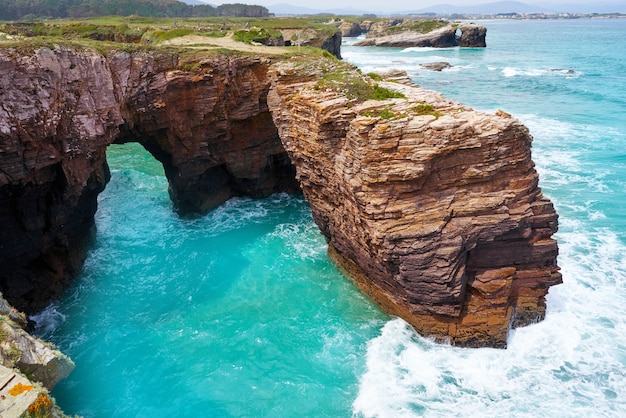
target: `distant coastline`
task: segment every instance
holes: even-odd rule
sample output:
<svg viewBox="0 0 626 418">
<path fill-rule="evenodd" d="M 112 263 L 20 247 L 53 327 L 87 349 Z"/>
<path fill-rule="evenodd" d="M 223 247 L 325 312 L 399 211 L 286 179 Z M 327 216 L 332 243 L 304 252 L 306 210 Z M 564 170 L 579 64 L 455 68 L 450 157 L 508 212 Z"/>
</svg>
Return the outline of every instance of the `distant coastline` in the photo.
<svg viewBox="0 0 626 418">
<path fill-rule="evenodd" d="M 543 20 L 566 19 L 593 19 L 600 18 L 604 19 L 621 18 L 626 18 L 626 14 L 620 13 L 509 13 L 487 14 L 454 14 L 446 15 L 425 13 L 425 14 L 410 15 L 410 16 L 421 17 L 436 17 L 454 20 L 470 20 L 474 19 L 491 20 L 503 19 L 526 20 Z"/>
</svg>

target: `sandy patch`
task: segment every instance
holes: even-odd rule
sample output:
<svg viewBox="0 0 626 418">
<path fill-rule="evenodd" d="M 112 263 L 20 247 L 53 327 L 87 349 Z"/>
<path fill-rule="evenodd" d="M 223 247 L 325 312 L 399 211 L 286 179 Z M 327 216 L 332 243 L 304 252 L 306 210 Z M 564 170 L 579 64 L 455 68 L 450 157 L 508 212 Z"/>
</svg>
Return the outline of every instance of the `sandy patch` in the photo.
<svg viewBox="0 0 626 418">
<path fill-rule="evenodd" d="M 232 34 L 229 34 L 224 37 L 210 37 L 198 35 L 187 35 L 163 42 L 161 45 L 165 45 L 188 46 L 194 48 L 208 49 L 217 48 L 222 48 L 246 52 L 268 54 L 284 54 L 293 50 L 289 47 L 273 47 L 261 45 L 252 45 L 236 41 L 232 38 Z"/>
</svg>

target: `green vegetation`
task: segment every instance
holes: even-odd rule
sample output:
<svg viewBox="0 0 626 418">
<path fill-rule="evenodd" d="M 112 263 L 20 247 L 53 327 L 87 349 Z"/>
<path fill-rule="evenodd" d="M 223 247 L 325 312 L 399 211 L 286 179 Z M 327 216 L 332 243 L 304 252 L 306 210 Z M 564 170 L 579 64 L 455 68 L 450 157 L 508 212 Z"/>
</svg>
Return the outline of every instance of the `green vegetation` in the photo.
<svg viewBox="0 0 626 418">
<path fill-rule="evenodd" d="M 281 29 L 300 29 L 304 30 L 311 29 L 321 34 L 328 36 L 332 36 L 338 29 L 338 25 L 329 24 L 329 16 L 309 16 L 300 18 L 293 17 L 265 19 L 254 19 L 232 18 L 225 19 L 224 22 L 234 25 L 239 24 L 241 25 L 246 24 L 272 32 Z"/>
<path fill-rule="evenodd" d="M 377 81 L 382 81 L 383 79 L 383 77 L 379 74 L 372 72 L 368 73 L 367 72 L 367 77 L 368 76 L 374 80 Z"/>
<path fill-rule="evenodd" d="M 430 32 L 434 30 L 448 25 L 450 23 L 446 21 L 432 20 L 424 20 L 422 21 L 414 22 L 409 22 L 401 24 L 395 26 L 391 26 L 385 29 L 384 34 L 394 34 L 400 32 L 410 31 L 417 32 L 424 34 Z"/>
<path fill-rule="evenodd" d="M 263 6 L 240 4 L 242 3 L 225 4 L 215 7 L 207 4 L 194 6 L 175 0 L 101 0 L 97 1 L 89 0 L 0 0 L 0 20 L 10 20 L 52 18 L 83 18 L 99 16 L 132 16 L 130 15 L 153 17 L 219 17 L 224 16 L 247 17 L 269 17 L 269 11 Z"/>
<path fill-rule="evenodd" d="M 424 103 L 419 103 L 419 104 L 411 109 L 412 113 L 418 115 L 431 115 L 435 117 L 437 119 L 441 116 L 440 112 L 435 109 L 432 105 Z"/>
<path fill-rule="evenodd" d="M 338 30 L 335 26 L 324 24 L 320 18 L 302 19 L 278 19 L 229 17 L 191 18 L 153 18 L 138 16 L 122 17 L 118 15 L 85 19 L 67 19 L 36 21 L 28 21 L 0 23 L 0 31 L 12 36 L 33 37 L 53 37 L 61 39 L 89 39 L 125 43 L 144 43 L 155 44 L 189 34 L 196 34 L 208 37 L 222 37 L 234 31 L 234 39 L 248 43 L 260 43 L 268 45 L 282 45 L 282 35 L 280 31 L 286 29 L 311 34 L 312 39 L 311 43 L 319 47 L 326 36 L 331 36 Z"/>
<path fill-rule="evenodd" d="M 196 32 L 192 29 L 188 28 L 175 28 L 177 29 L 163 30 L 157 30 L 150 33 L 143 39 L 149 42 L 158 43 L 170 40 L 179 37 L 185 36 Z"/>
<path fill-rule="evenodd" d="M 410 116 L 406 113 L 395 113 L 390 106 L 388 106 L 382 109 L 378 109 L 366 110 L 360 113 L 363 116 L 375 118 L 380 118 L 384 120 L 401 119 Z M 437 120 L 441 115 L 441 113 L 435 109 L 432 105 L 424 103 L 419 103 L 409 110 L 410 114 L 419 116 L 428 115 L 434 116 Z"/>
<path fill-rule="evenodd" d="M 370 100 L 385 100 L 393 98 L 405 98 L 404 94 L 396 91 L 390 90 L 370 81 L 370 77 L 363 76 L 348 64 L 337 62 L 330 63 L 328 61 L 320 63 L 319 71 L 323 74 L 320 80 L 315 84 L 315 89 L 320 90 L 329 89 L 344 94 L 350 99 L 359 102 Z"/>
<path fill-rule="evenodd" d="M 362 112 L 360 115 L 375 118 L 380 118 L 384 120 L 399 119 L 404 118 L 408 116 L 406 113 L 398 114 L 392 111 L 390 107 L 386 107 L 382 109 L 368 110 Z"/>
<path fill-rule="evenodd" d="M 264 28 L 256 28 L 256 27 L 249 30 L 241 30 L 234 32 L 233 37 L 234 40 L 251 44 L 255 43 L 267 45 L 270 45 L 278 43 L 278 40 L 283 38 L 281 32 L 276 30 L 270 31 Z"/>
<path fill-rule="evenodd" d="M 111 41 L 127 43 L 137 43 L 141 41 L 142 37 L 146 30 L 145 28 L 130 27 L 126 24 L 106 25 L 100 25 L 92 23 L 83 23 L 73 22 L 66 24 L 51 24 L 40 22 L 23 22 L 19 23 L 8 23 L 4 26 L 3 31 L 11 35 L 18 35 L 30 37 L 61 37 L 67 39 L 83 38 L 101 41 Z"/>
</svg>

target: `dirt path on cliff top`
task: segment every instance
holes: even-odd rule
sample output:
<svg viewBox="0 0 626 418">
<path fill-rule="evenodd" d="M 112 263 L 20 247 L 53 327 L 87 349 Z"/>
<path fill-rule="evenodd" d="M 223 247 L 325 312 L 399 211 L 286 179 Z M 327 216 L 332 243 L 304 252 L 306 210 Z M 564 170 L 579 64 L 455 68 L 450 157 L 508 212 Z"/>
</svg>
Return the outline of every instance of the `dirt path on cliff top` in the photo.
<svg viewBox="0 0 626 418">
<path fill-rule="evenodd" d="M 236 41 L 232 38 L 232 34 L 228 34 L 227 36 L 221 37 L 209 37 L 198 35 L 187 35 L 163 42 L 162 45 L 166 45 L 187 46 L 191 48 L 206 49 L 223 48 L 227 49 L 253 53 L 271 54 L 275 55 L 284 54 L 291 51 L 288 47 L 273 47 L 261 45 L 252 45 Z"/>
</svg>

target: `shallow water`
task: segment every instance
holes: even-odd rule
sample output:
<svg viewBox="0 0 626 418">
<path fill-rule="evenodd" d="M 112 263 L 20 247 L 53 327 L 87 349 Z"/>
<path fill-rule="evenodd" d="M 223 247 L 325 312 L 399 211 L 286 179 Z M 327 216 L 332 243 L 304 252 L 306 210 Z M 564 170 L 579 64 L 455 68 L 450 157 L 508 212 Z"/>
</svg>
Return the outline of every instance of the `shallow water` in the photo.
<svg viewBox="0 0 626 418">
<path fill-rule="evenodd" d="M 511 332 L 508 350 L 454 348 L 433 343 L 416 335 L 403 321 L 386 316 L 342 277 L 327 259 L 325 245 L 302 198 L 278 195 L 265 200 L 234 199 L 203 218 L 181 221 L 172 212 L 161 167 L 136 145 L 128 144 L 108 151 L 114 177 L 100 199 L 97 240 L 81 277 L 63 299 L 36 318 L 40 334 L 56 342 L 78 364 L 75 372 L 52 392 L 66 412 L 92 417 L 167 416 L 313 416 L 412 417 L 416 416 L 617 417 L 626 415 L 626 117 L 626 50 L 620 46 L 626 36 L 626 20 L 488 21 L 487 49 L 407 49 L 342 47 L 342 56 L 367 71 L 386 66 L 406 69 L 416 82 L 476 108 L 491 111 L 500 108 L 523 120 L 534 136 L 533 157 L 540 173 L 542 190 L 553 200 L 560 215 L 559 246 L 564 284 L 550 289 L 546 321 Z M 442 72 L 424 71 L 418 64 L 446 60 L 455 67 Z"/>
</svg>

